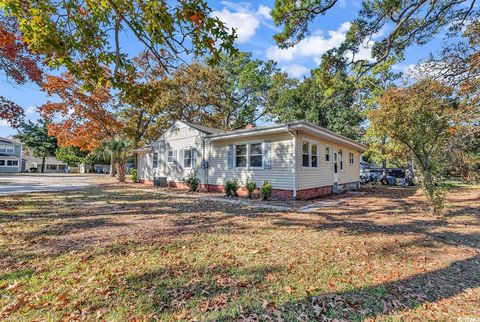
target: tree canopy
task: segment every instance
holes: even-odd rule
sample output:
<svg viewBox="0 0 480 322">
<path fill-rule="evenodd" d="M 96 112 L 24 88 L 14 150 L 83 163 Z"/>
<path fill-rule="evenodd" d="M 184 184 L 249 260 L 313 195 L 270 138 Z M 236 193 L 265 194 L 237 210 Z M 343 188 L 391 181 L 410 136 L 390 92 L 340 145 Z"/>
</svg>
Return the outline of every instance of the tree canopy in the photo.
<svg viewBox="0 0 480 322">
<path fill-rule="evenodd" d="M 148 1 L 98 0 L 90 1 L 68 0 L 41 0 L 11 1 L 7 0 L 0 3 L 0 8 L 6 15 L 15 17 L 23 38 L 32 52 L 44 56 L 47 64 L 52 67 L 65 67 L 71 75 L 87 79 L 95 83 L 100 83 L 111 80 L 115 86 L 123 86 L 135 71 L 133 59 L 125 49 L 126 45 L 123 41 L 127 38 L 136 39 L 141 52 L 152 58 L 152 64 L 168 70 L 183 56 L 190 55 L 199 56 L 207 54 L 214 60 L 224 51 L 230 53 L 235 52 L 234 44 L 235 32 L 231 31 L 217 18 L 212 16 L 210 8 L 205 0 L 159 1 Z M 105 68 L 111 68 L 113 73 L 105 73 Z"/>
<path fill-rule="evenodd" d="M 351 64 L 356 65 L 358 73 L 364 74 L 374 66 L 390 58 L 403 59 L 405 49 L 414 44 L 422 45 L 430 41 L 437 35 L 447 30 L 449 36 L 458 35 L 464 27 L 473 21 L 478 21 L 479 10 L 475 0 L 451 0 L 433 1 L 417 0 L 399 1 L 378 0 L 374 1 L 363 1 L 357 17 L 352 23 L 343 44 L 335 49 L 339 56 L 349 55 Z M 336 0 L 305 0 L 301 1 L 277 0 L 272 12 L 272 16 L 276 24 L 282 26 L 282 30 L 273 37 L 282 49 L 293 46 L 308 35 L 310 22 L 331 10 L 340 1 Z M 355 61 L 355 55 L 363 44 L 372 44 L 372 61 Z M 374 35 L 379 36 L 384 33 L 380 40 L 375 42 L 371 40 Z"/>
</svg>

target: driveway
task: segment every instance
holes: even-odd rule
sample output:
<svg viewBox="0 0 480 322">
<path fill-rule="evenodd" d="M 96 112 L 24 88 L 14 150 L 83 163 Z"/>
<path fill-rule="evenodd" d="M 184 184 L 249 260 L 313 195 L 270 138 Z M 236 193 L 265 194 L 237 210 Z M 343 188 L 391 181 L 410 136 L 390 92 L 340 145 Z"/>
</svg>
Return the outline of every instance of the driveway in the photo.
<svg viewBox="0 0 480 322">
<path fill-rule="evenodd" d="M 114 182 L 115 179 L 103 174 L 68 174 L 60 173 L 36 174 L 32 173 L 30 174 L 24 173 L 8 174 L 0 173 L 0 195 L 5 195 L 26 193 L 46 191 L 61 191 L 73 189 L 83 188 L 104 183 Z"/>
</svg>

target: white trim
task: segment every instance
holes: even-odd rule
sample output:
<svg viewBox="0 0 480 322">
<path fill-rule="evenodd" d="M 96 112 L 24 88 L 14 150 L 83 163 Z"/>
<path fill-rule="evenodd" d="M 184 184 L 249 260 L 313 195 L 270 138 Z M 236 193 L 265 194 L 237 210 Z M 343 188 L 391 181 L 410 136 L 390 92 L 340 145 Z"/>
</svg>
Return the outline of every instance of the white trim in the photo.
<svg viewBox="0 0 480 322">
<path fill-rule="evenodd" d="M 305 169 L 310 169 L 314 170 L 319 168 L 319 149 L 320 145 L 317 141 L 310 139 L 302 138 L 302 146 L 301 144 L 302 150 L 302 168 Z M 308 161 L 309 165 L 305 166 L 303 163 L 303 155 L 304 157 L 303 148 L 303 144 L 304 142 L 308 142 Z M 317 147 L 316 156 L 317 160 L 317 164 L 316 166 L 312 166 L 312 156 L 313 158 L 312 151 L 312 144 L 316 145 Z"/>
<path fill-rule="evenodd" d="M 295 134 L 291 132 L 290 128 L 291 127 L 287 125 L 287 132 L 292 136 L 293 148 L 293 162 L 292 166 L 293 182 L 293 187 L 292 192 L 293 190 L 292 197 L 295 199 L 297 195 L 297 180 L 296 161 L 296 157 L 297 153 L 296 148 L 297 144 L 296 143 L 297 139 Z"/>
<path fill-rule="evenodd" d="M 254 141 L 244 142 L 240 142 L 233 144 L 233 155 L 234 169 L 259 170 L 264 170 L 264 159 L 263 161 L 264 153 L 263 146 L 264 140 L 256 140 Z M 262 153 L 261 155 L 262 159 L 261 158 L 262 166 L 260 167 L 255 167 L 250 165 L 250 146 L 253 144 L 259 144 L 261 145 Z M 246 147 L 246 165 L 245 167 L 241 167 L 237 166 L 237 149 L 235 148 L 240 145 L 245 145 Z"/>
<path fill-rule="evenodd" d="M 192 152 L 193 150 L 192 146 L 182 147 L 183 154 L 182 152 L 182 164 L 184 169 L 190 169 L 194 168 L 192 166 L 193 160 L 193 156 Z M 190 150 L 190 166 L 185 166 L 185 150 Z"/>
<path fill-rule="evenodd" d="M 167 148 L 166 154 L 167 164 L 170 165 L 174 164 L 175 160 L 175 153 L 174 149 L 171 148 Z M 170 156 L 169 157 L 169 152 L 172 152 L 171 161 L 169 160 Z"/>
<path fill-rule="evenodd" d="M 325 144 L 325 157 L 324 161 L 325 163 L 329 163 L 331 162 L 331 158 L 332 148 L 329 144 Z M 328 161 L 327 159 L 326 161 L 326 156 L 328 155 Z M 327 148 L 328 150 L 328 154 L 327 153 Z"/>
<path fill-rule="evenodd" d="M 310 130 L 317 133 L 325 136 L 329 138 L 334 141 L 339 141 L 348 146 L 352 146 L 360 150 L 366 150 L 365 146 L 361 144 L 357 143 L 352 140 L 345 138 L 333 133 L 328 133 L 331 131 L 325 130 L 321 130 L 313 127 L 313 126 L 306 124 L 297 124 L 299 125 L 294 125 L 295 128 L 306 129 Z"/>
</svg>

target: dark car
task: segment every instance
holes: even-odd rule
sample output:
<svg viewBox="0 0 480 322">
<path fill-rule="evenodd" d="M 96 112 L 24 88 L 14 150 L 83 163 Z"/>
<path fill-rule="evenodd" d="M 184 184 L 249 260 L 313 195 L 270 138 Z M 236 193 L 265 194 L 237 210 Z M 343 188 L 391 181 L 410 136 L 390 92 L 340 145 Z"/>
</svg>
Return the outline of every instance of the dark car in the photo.
<svg viewBox="0 0 480 322">
<path fill-rule="evenodd" d="M 388 168 L 390 169 L 385 169 L 385 170 L 382 174 L 381 183 L 387 185 L 393 185 L 400 184 L 404 185 L 405 183 L 406 173 L 404 169 L 396 168 Z"/>
<path fill-rule="evenodd" d="M 38 168 L 34 167 L 32 167 L 28 169 L 28 172 L 33 173 L 38 173 L 39 172 Z"/>
<path fill-rule="evenodd" d="M 363 173 L 362 173 L 360 177 L 362 183 L 376 182 L 380 181 L 380 180 L 382 176 L 382 170 L 380 169 L 365 169 Z"/>
</svg>

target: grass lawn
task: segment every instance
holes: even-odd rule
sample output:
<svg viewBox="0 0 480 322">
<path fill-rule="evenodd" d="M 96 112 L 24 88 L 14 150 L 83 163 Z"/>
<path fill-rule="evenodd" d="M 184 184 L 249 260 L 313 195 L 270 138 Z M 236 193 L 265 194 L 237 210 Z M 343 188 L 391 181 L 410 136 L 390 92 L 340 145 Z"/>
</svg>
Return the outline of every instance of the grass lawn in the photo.
<svg viewBox="0 0 480 322">
<path fill-rule="evenodd" d="M 366 194 L 353 196 L 347 203 L 315 213 L 274 212 L 184 197 L 172 197 L 126 187 L 112 185 L 98 188 L 60 193 L 39 193 L 21 196 L 0 197 L 0 320 L 138 320 L 299 321 L 343 319 L 354 320 L 371 319 L 392 321 L 401 320 L 457 320 L 480 317 L 480 187 L 457 188 L 449 192 L 446 217 L 439 218 L 428 216 L 421 192 L 408 188 L 370 189 Z"/>
</svg>

